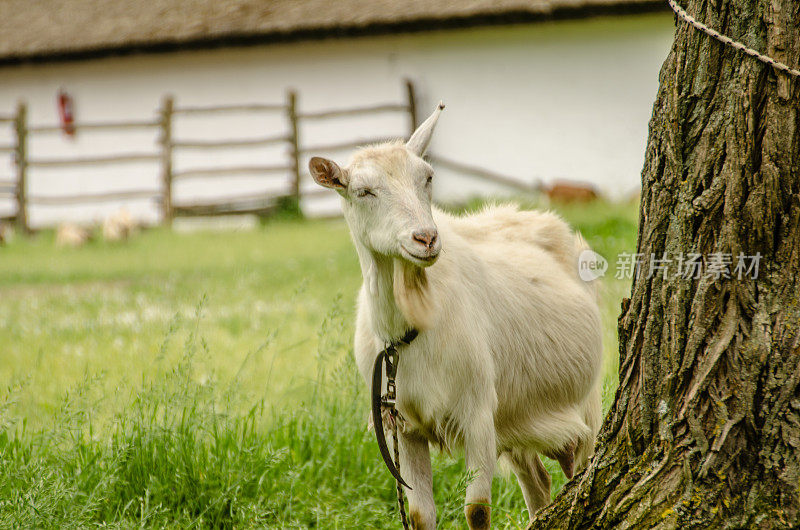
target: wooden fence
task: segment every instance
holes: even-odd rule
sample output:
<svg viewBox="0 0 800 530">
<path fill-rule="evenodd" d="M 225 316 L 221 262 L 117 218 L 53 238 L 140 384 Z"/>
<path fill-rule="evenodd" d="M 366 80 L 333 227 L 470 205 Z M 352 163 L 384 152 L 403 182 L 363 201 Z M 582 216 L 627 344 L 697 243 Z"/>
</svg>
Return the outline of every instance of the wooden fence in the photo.
<svg viewBox="0 0 800 530">
<path fill-rule="evenodd" d="M 301 183 L 304 175 L 300 163 L 302 155 L 317 152 L 342 150 L 387 140 L 387 138 L 366 138 L 333 144 L 305 146 L 301 144 L 301 123 L 383 113 L 402 113 L 407 115 L 409 133 L 416 129 L 418 123 L 415 87 L 411 81 L 406 81 L 406 101 L 399 103 L 310 112 L 299 111 L 297 92 L 289 91 L 284 103 L 204 106 L 179 106 L 171 95 L 164 97 L 156 119 L 139 121 L 78 122 L 74 124 L 75 132 L 86 131 L 152 130 L 159 133 L 156 148 L 150 152 L 125 152 L 75 158 L 35 158 L 30 156 L 28 148 L 29 138 L 33 135 L 59 134 L 63 131 L 60 125 L 29 125 L 26 104 L 21 102 L 13 116 L 0 116 L 0 126 L 13 126 L 14 145 L 0 145 L 0 153 L 13 154 L 14 176 L 0 176 L 0 199 L 14 198 L 17 213 L 5 219 L 14 221 L 22 232 L 30 232 L 29 211 L 30 205 L 66 205 L 137 199 L 151 199 L 159 203 L 162 222 L 169 225 L 176 216 L 207 216 L 229 214 L 267 214 L 274 209 L 279 199 L 285 197 L 301 198 L 329 193 L 324 189 L 302 192 Z M 57 196 L 28 195 L 28 168 L 105 165 L 147 162 L 158 162 L 160 169 L 159 189 L 129 189 L 98 193 Z M 222 114 L 227 113 L 278 113 L 284 115 L 288 125 L 288 133 L 241 139 L 196 140 L 184 141 L 175 137 L 173 125 L 175 116 Z M 286 194 L 247 195 L 206 202 L 181 203 L 174 200 L 173 191 L 175 181 L 206 178 L 220 178 L 244 174 L 270 175 L 287 173 L 291 178 L 290 192 Z M 172 167 L 176 152 L 190 150 L 221 150 L 234 148 L 282 145 L 288 146 L 286 163 L 270 165 L 236 165 L 224 167 L 203 167 L 177 171 Z M 512 178 L 481 168 L 465 165 L 445 158 L 431 156 L 434 161 L 455 170 L 486 180 L 525 191 L 533 191 L 530 187 Z"/>
<path fill-rule="evenodd" d="M 19 104 L 16 111 L 15 115 L 11 116 L 0 115 L 0 125 L 9 126 L 13 129 L 13 135 L 15 140 L 13 145 L 0 145 L 0 153 L 9 154 L 13 156 L 16 175 L 12 176 L 0 175 L 0 199 L 14 198 L 16 205 L 16 213 L 8 219 L 15 221 L 23 231 L 28 232 L 28 224 L 26 190 L 27 159 L 26 154 L 27 135 L 25 131 L 26 115 L 26 108 L 25 104 Z"/>
</svg>

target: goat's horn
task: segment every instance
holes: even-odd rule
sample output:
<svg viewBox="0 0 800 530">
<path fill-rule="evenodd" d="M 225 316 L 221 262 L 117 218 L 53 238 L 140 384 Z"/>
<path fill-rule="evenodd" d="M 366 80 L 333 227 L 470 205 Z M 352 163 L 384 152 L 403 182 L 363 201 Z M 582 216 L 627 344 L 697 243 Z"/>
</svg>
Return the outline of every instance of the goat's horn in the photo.
<svg viewBox="0 0 800 530">
<path fill-rule="evenodd" d="M 419 156 L 424 154 L 431 140 L 432 134 L 441 112 L 445 107 L 444 103 L 440 101 L 439 105 L 434 111 L 416 130 L 412 135 L 406 144 L 407 148 Z"/>
</svg>

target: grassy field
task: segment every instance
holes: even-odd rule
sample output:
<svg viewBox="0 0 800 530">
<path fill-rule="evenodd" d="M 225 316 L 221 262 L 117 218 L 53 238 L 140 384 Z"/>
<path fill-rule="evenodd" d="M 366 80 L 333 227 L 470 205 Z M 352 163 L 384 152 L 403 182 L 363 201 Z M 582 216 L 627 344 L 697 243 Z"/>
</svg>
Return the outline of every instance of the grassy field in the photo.
<svg viewBox="0 0 800 530">
<path fill-rule="evenodd" d="M 80 249 L 57 249 L 48 233 L 0 248 L 0 527 L 155 527 L 384 528 L 396 525 L 392 482 L 380 459 L 372 434 L 366 430 L 367 395 L 351 359 L 353 305 L 361 274 L 343 221 L 286 221 L 243 232 L 177 234 L 162 230 L 148 230 L 125 244 L 92 243 Z M 598 204 L 561 210 L 565 217 L 582 231 L 594 249 L 608 258 L 611 267 L 603 289 L 604 334 L 606 354 L 605 399 L 608 404 L 616 386 L 616 314 L 630 282 L 613 280 L 615 254 L 635 247 L 636 207 Z M 440 527 L 463 527 L 462 505 L 466 479 L 460 457 L 436 456 L 433 463 Z M 498 527 L 518 528 L 527 518 L 514 478 L 501 473 L 494 482 L 493 520 Z M 556 492 L 563 477 L 550 462 Z"/>
</svg>

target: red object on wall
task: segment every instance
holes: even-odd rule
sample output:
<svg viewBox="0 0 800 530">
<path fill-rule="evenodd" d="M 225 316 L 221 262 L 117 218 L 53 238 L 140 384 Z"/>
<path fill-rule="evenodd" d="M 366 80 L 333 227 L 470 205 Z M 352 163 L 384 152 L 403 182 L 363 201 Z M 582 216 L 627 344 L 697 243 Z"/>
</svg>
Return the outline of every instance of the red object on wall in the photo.
<svg viewBox="0 0 800 530">
<path fill-rule="evenodd" d="M 60 89 L 57 96 L 58 109 L 61 127 L 64 133 L 68 136 L 72 137 L 75 135 L 74 114 L 74 105 L 72 97 L 63 89 Z"/>
</svg>

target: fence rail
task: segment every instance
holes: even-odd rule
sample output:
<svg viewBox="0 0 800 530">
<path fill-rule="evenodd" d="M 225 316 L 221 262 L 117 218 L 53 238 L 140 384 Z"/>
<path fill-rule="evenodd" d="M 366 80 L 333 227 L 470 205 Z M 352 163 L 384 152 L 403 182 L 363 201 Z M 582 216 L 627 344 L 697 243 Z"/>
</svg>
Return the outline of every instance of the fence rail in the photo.
<svg viewBox="0 0 800 530">
<path fill-rule="evenodd" d="M 233 104 L 229 105 L 203 106 L 192 106 L 178 107 L 173 109 L 173 113 L 185 115 L 194 114 L 211 114 L 215 113 L 244 112 L 285 112 L 287 108 L 287 104 Z"/>
<path fill-rule="evenodd" d="M 98 165 L 158 161 L 162 158 L 160 154 L 139 153 L 128 153 L 114 155 L 89 157 L 71 158 L 35 159 L 28 161 L 28 167 L 56 167 L 76 165 Z"/>
<path fill-rule="evenodd" d="M 239 166 L 217 167 L 191 169 L 173 173 L 173 179 L 210 177 L 217 176 L 237 176 L 262 173 L 290 172 L 293 168 L 287 165 L 262 165 L 260 166 Z"/>
<path fill-rule="evenodd" d="M 209 140 L 199 140 L 174 142 L 171 144 L 173 148 L 201 149 L 218 149 L 244 147 L 253 147 L 279 144 L 289 142 L 290 137 L 283 135 L 281 136 L 272 136 L 260 138 L 219 141 Z"/>
<path fill-rule="evenodd" d="M 143 199 L 151 198 L 160 199 L 160 190 L 149 190 L 129 190 L 108 192 L 87 194 L 79 194 L 67 196 L 31 196 L 27 199 L 29 204 L 48 205 L 52 206 L 61 205 L 80 204 L 90 202 L 102 202 L 122 200 Z"/>
<path fill-rule="evenodd" d="M 390 112 L 409 112 L 409 105 L 401 104 L 382 104 L 382 105 L 358 107 L 354 108 L 346 109 L 312 112 L 300 113 L 296 116 L 300 119 L 311 120 L 318 120 L 325 119 L 346 117 L 350 116 Z"/>
<path fill-rule="evenodd" d="M 176 216 L 216 216 L 228 214 L 232 212 L 239 214 L 250 213 L 268 213 L 275 209 L 278 199 L 286 194 L 267 193 L 258 195 L 249 194 L 243 195 L 229 196 L 206 202 L 198 201 L 191 203 L 183 203 L 174 205 Z"/>
<path fill-rule="evenodd" d="M 319 188 L 303 190 L 300 182 L 309 178 L 301 168 L 301 157 L 313 153 L 344 150 L 395 139 L 414 131 L 418 125 L 415 87 L 411 81 L 406 81 L 406 102 L 302 112 L 298 108 L 298 97 L 294 91 L 288 91 L 285 102 L 236 104 L 202 106 L 176 105 L 173 96 L 166 96 L 153 118 L 145 120 L 77 122 L 70 127 L 75 131 L 100 131 L 151 130 L 157 133 L 154 152 L 123 152 L 62 158 L 32 158 L 27 147 L 31 135 L 45 135 L 65 132 L 63 126 L 47 124 L 28 125 L 27 105 L 19 103 L 14 116 L 0 115 L 0 126 L 10 126 L 14 137 L 14 145 L 0 145 L 0 154 L 12 154 L 16 173 L 13 179 L 0 178 L 0 198 L 13 198 L 17 208 L 12 218 L 23 232 L 29 232 L 28 211 L 29 205 L 56 206 L 102 202 L 151 199 L 160 206 L 162 223 L 169 224 L 175 216 L 206 216 L 249 213 L 267 215 L 276 208 L 281 198 L 292 197 L 296 200 L 333 195 L 330 191 Z M 66 195 L 28 195 L 29 168 L 55 168 L 158 162 L 161 186 L 157 189 L 133 189 Z M 287 126 L 286 133 L 242 138 L 193 139 L 175 139 L 173 128 L 175 116 L 181 116 L 274 112 L 284 114 Z M 408 118 L 408 130 L 394 137 L 373 137 L 307 146 L 301 144 L 301 123 L 393 112 L 406 114 Z M 174 201 L 173 188 L 176 180 L 205 179 L 252 175 L 263 177 L 282 174 L 290 178 L 285 190 L 257 195 L 251 194 L 184 203 Z M 240 149 L 282 145 L 288 147 L 286 162 L 273 164 L 246 164 L 221 167 L 193 167 L 176 171 L 174 167 L 175 151 Z M 434 155 L 433 160 L 446 167 L 486 180 L 524 191 L 532 191 L 535 187 L 498 173 Z"/>
<path fill-rule="evenodd" d="M 459 162 L 436 155 L 429 157 L 434 163 L 481 179 L 525 192 L 538 191 L 539 187 L 539 183 L 529 184 L 502 174 L 479 167 Z"/>
<path fill-rule="evenodd" d="M 89 130 L 100 131 L 135 129 L 154 129 L 160 126 L 160 122 L 156 121 L 110 121 L 106 122 L 90 122 L 76 123 L 72 126 L 76 132 Z M 65 130 L 61 125 L 37 125 L 26 128 L 28 133 L 44 134 L 61 133 Z"/>
<path fill-rule="evenodd" d="M 396 140 L 398 137 L 377 137 L 330 144 L 325 144 L 302 148 L 300 150 L 300 154 L 306 154 L 316 152 L 333 151 L 337 151 L 354 148 L 389 141 Z"/>
</svg>

